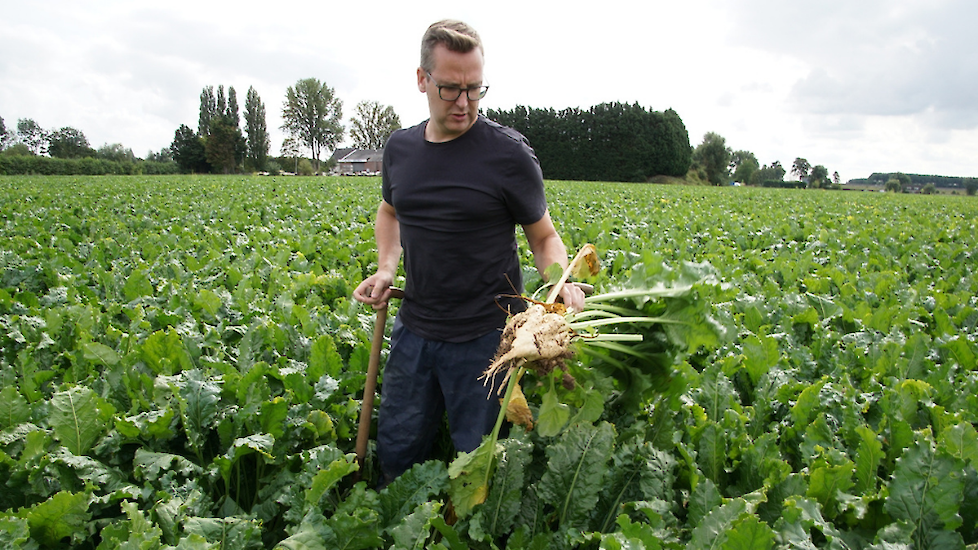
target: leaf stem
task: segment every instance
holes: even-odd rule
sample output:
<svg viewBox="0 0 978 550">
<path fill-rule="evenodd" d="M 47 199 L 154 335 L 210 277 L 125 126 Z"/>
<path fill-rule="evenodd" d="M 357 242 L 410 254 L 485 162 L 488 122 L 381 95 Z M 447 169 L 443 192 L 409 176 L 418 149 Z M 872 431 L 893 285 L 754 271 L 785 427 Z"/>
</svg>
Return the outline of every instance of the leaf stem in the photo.
<svg viewBox="0 0 978 550">
<path fill-rule="evenodd" d="M 515 387 L 519 380 L 526 371 L 526 367 L 519 367 L 519 368 L 516 374 L 510 377 L 501 405 L 500 411 L 493 429 L 491 436 L 493 440 L 497 439 L 503 422 L 508 404 L 511 399 Z"/>
<path fill-rule="evenodd" d="M 652 289 L 631 289 L 605 293 L 593 295 L 586 298 L 585 302 L 589 304 L 591 303 L 609 301 L 624 298 L 653 297 L 670 297 L 681 296 L 687 293 L 693 288 L 692 285 L 686 285 L 674 287 L 664 287 Z"/>
<path fill-rule="evenodd" d="M 505 416 L 508 405 L 512 397 L 515 387 L 526 370 L 525 367 L 519 367 L 517 373 L 510 377 L 493 430 L 490 435 L 490 440 L 494 446 L 498 439 Z M 488 485 L 492 468 L 487 468 L 486 475 L 485 484 Z"/>
<path fill-rule="evenodd" d="M 639 323 L 658 323 L 685 324 L 685 322 L 669 318 L 661 317 L 616 317 L 614 318 L 609 318 L 569 323 L 570 327 L 575 331 L 594 327 L 618 324 Z"/>
<path fill-rule="evenodd" d="M 580 266 L 586 259 L 590 255 L 596 257 L 595 247 L 590 244 L 585 244 L 562 272 L 561 276 L 550 291 L 545 302 L 548 303 L 553 303 L 559 295 L 565 283 L 572 274 L 579 270 Z"/>
<path fill-rule="evenodd" d="M 579 334 L 578 336 L 585 344 L 589 344 L 597 342 L 639 342 L 645 340 L 642 334 L 605 334 L 597 333 L 593 335 L 585 334 Z"/>
</svg>

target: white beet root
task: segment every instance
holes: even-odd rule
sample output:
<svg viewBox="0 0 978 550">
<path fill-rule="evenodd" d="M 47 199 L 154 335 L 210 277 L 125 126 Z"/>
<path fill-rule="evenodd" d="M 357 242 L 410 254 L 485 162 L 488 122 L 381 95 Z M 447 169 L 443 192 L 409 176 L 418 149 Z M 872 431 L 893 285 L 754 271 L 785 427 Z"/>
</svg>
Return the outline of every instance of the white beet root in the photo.
<svg viewBox="0 0 978 550">
<path fill-rule="evenodd" d="M 509 378 L 511 370 L 529 363 L 535 363 L 540 371 L 551 372 L 555 366 L 562 366 L 563 360 L 572 355 L 570 344 L 574 333 L 563 316 L 555 313 L 548 313 L 542 305 L 533 304 L 524 311 L 511 317 L 506 325 L 495 360 L 486 370 L 483 375 L 487 382 L 504 369 L 508 371 L 505 376 L 504 383 Z"/>
</svg>

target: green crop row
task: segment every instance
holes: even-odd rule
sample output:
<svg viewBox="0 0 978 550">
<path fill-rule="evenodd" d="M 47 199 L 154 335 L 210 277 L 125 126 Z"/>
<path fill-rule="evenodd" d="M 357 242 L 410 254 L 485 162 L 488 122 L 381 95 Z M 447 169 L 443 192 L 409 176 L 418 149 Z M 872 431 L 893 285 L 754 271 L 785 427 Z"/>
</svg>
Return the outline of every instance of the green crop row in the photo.
<svg viewBox="0 0 978 550">
<path fill-rule="evenodd" d="M 571 362 L 574 389 L 530 379 L 523 387 L 534 413 L 548 415 L 548 434 L 514 428 L 497 448 L 498 460 L 486 502 L 459 519 L 452 511 L 448 443 L 439 445 L 440 459 L 420 465 L 379 492 L 372 460 L 360 471 L 352 453 L 374 314 L 350 299 L 352 288 L 375 268 L 372 220 L 380 194 L 377 178 L 161 177 L 0 177 L 0 546 L 18 548 L 402 548 L 958 548 L 978 544 L 978 289 L 975 216 L 978 202 L 964 197 L 564 182 L 547 182 L 552 216 L 570 250 L 593 242 L 604 266 L 593 282 L 600 293 L 634 285 L 671 285 L 698 276 L 688 306 L 711 311 L 701 330 L 724 337 L 692 339 L 683 353 L 664 346 L 655 365 L 616 356 L 580 355 Z M 541 284 L 523 245 L 529 291 Z"/>
</svg>

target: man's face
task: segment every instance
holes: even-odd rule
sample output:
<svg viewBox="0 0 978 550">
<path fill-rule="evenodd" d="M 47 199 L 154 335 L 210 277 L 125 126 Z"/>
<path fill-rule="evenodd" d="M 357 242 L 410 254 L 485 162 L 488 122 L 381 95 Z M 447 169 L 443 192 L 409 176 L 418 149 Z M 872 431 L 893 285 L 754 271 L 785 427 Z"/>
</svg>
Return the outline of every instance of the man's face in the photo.
<svg viewBox="0 0 978 550">
<path fill-rule="evenodd" d="M 425 131 L 425 137 L 428 141 L 441 142 L 452 140 L 465 133 L 477 120 L 479 101 L 470 101 L 464 91 L 455 101 L 446 101 L 439 97 L 438 85 L 462 88 L 474 88 L 483 85 L 483 57 L 481 51 L 477 48 L 467 53 L 452 52 L 442 45 L 437 45 L 433 52 L 434 67 L 429 74 L 422 68 L 418 68 L 418 86 L 420 91 L 426 93 L 429 105 L 430 119 Z"/>
</svg>

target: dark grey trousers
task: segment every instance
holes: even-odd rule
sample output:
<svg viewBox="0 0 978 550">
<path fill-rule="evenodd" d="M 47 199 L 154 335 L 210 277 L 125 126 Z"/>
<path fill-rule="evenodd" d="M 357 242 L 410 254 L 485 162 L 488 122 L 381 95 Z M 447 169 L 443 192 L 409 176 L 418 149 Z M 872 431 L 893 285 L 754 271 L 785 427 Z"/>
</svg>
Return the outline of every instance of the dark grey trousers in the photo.
<svg viewBox="0 0 978 550">
<path fill-rule="evenodd" d="M 483 436 L 491 432 L 500 409 L 499 396 L 491 385 L 484 385 L 479 378 L 491 362 L 499 343 L 501 332 L 496 330 L 468 342 L 455 343 L 424 339 L 410 332 L 396 318 L 392 331 L 389 356 L 384 370 L 378 419 L 377 452 L 385 485 L 415 464 L 428 460 L 443 414 L 447 412 L 450 434 L 457 452 L 470 452 L 480 445 Z"/>
</svg>

